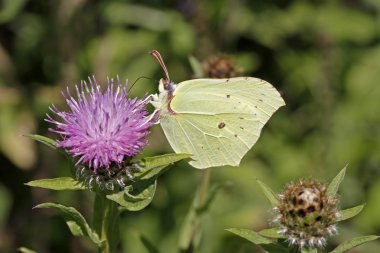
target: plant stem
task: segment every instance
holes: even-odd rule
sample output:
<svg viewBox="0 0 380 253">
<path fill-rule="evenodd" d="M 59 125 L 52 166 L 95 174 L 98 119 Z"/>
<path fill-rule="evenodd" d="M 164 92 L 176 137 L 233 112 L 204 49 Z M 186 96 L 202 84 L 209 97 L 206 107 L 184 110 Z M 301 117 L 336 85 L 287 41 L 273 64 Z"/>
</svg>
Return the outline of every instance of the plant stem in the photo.
<svg viewBox="0 0 380 253">
<path fill-rule="evenodd" d="M 203 206 L 205 203 L 209 186 L 210 178 L 210 169 L 205 169 L 202 173 L 201 183 L 200 183 L 198 191 L 198 208 Z"/>
<path fill-rule="evenodd" d="M 94 227 L 100 238 L 103 242 L 99 247 L 99 253 L 111 253 L 116 246 L 119 241 L 119 229 L 118 224 L 119 216 L 117 203 L 106 198 L 106 195 L 103 193 L 97 193 L 95 198 L 94 207 Z"/>
<path fill-rule="evenodd" d="M 199 185 L 198 186 L 197 195 L 195 201 L 195 209 L 191 210 L 195 213 L 193 213 L 192 230 L 190 242 L 187 249 L 181 252 L 186 253 L 192 253 L 195 251 L 196 245 L 196 239 L 200 232 L 201 228 L 200 226 L 201 222 L 201 216 L 202 214 L 197 213 L 197 210 L 203 208 L 207 198 L 208 191 L 210 179 L 210 169 L 205 169 L 202 173 L 201 181 Z"/>
</svg>

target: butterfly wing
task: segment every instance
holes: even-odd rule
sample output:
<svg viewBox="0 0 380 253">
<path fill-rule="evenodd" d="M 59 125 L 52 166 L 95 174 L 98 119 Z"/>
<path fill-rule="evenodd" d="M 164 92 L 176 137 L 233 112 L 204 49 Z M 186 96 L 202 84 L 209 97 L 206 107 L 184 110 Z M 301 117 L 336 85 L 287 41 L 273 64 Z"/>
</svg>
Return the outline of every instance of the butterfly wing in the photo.
<svg viewBox="0 0 380 253">
<path fill-rule="evenodd" d="M 239 77 L 227 79 L 196 79 L 183 82 L 178 85 L 169 104 L 170 110 L 162 110 L 160 123 L 169 142 L 176 153 L 192 153 L 194 161 L 189 163 L 193 166 L 201 169 L 211 167 L 227 165 L 238 166 L 242 158 L 256 142 L 264 125 L 275 111 L 285 104 L 280 95 L 274 87 L 265 81 L 254 78 Z"/>
</svg>

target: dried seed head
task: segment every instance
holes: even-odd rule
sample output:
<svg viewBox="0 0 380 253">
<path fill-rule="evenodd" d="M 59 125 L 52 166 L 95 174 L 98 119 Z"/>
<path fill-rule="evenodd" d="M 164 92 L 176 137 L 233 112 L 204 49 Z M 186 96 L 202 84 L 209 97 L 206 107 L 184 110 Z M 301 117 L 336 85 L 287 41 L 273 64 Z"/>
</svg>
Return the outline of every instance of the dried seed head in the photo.
<svg viewBox="0 0 380 253">
<path fill-rule="evenodd" d="M 314 180 L 300 180 L 300 181 L 288 184 L 285 188 L 279 195 L 280 202 L 277 208 L 277 213 L 273 221 L 280 226 L 278 233 L 287 236 L 289 244 L 300 246 L 300 248 L 308 247 L 312 248 L 316 247 L 323 248 L 326 242 L 325 236 L 336 235 L 338 232 L 335 222 L 339 214 L 338 209 L 338 200 L 337 196 L 329 196 L 327 193 L 327 186 Z"/>
<path fill-rule="evenodd" d="M 205 77 L 216 78 L 227 78 L 241 76 L 243 72 L 242 68 L 236 65 L 230 57 L 226 55 L 217 55 L 215 56 L 211 56 L 203 62 L 203 72 Z"/>
</svg>

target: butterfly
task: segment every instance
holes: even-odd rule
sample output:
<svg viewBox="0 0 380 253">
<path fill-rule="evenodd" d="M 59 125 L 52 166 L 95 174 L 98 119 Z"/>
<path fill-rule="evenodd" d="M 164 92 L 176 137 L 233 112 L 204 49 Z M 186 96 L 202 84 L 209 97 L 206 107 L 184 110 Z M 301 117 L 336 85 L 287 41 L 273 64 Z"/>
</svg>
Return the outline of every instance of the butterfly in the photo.
<svg viewBox="0 0 380 253">
<path fill-rule="evenodd" d="M 178 84 L 172 82 L 162 58 L 158 51 L 154 50 L 150 53 L 159 61 L 166 75 L 159 82 L 159 94 L 153 95 L 152 104 L 159 112 L 160 124 L 169 143 L 176 153 L 191 153 L 193 161 L 189 163 L 194 167 L 200 169 L 225 165 L 238 166 L 243 157 L 257 141 L 263 127 L 276 110 L 286 104 L 279 93 L 270 83 L 260 79 L 251 77 L 238 77 L 226 79 L 196 79 L 184 81 Z"/>
</svg>

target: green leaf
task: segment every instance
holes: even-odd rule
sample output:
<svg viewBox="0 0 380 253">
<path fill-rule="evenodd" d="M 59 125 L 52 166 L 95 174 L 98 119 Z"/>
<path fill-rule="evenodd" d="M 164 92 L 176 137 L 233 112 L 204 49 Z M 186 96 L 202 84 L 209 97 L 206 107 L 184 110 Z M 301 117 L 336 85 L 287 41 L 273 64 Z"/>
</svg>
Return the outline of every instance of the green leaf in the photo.
<svg viewBox="0 0 380 253">
<path fill-rule="evenodd" d="M 151 178 L 155 176 L 157 177 L 161 174 L 163 169 L 168 166 L 172 164 L 181 160 L 190 158 L 192 156 L 189 154 L 182 154 L 170 153 L 172 154 L 168 154 L 152 157 L 148 157 L 144 158 L 139 161 L 136 161 L 140 164 L 139 165 L 143 167 L 142 171 L 139 172 L 134 175 L 135 179 L 144 179 Z"/>
<path fill-rule="evenodd" d="M 315 248 L 302 248 L 301 251 L 301 253 L 316 253 L 319 251 Z"/>
<path fill-rule="evenodd" d="M 134 183 L 123 190 L 119 192 L 107 195 L 106 197 L 111 200 L 114 201 L 127 210 L 132 211 L 137 211 L 141 210 L 147 206 L 153 199 L 155 193 L 156 187 L 156 178 L 164 172 L 166 167 L 178 161 L 191 157 L 191 155 L 187 154 L 179 154 L 174 153 L 170 154 L 144 158 L 137 162 L 142 166 L 142 170 L 134 174 Z"/>
<path fill-rule="evenodd" d="M 379 236 L 374 235 L 371 235 L 367 236 L 363 236 L 351 239 L 341 244 L 332 251 L 329 253 L 342 253 L 355 247 L 365 243 L 371 241 L 375 240 L 379 238 Z"/>
<path fill-rule="evenodd" d="M 290 251 L 290 250 L 282 245 L 281 245 L 277 243 L 272 243 L 270 244 L 263 244 L 259 246 L 263 248 L 264 248 L 266 252 L 281 253 L 289 253 Z"/>
<path fill-rule="evenodd" d="M 37 187 L 54 190 L 82 190 L 87 188 L 80 182 L 70 177 L 61 177 L 59 178 L 47 179 L 43 179 L 31 181 L 25 184 L 32 187 Z"/>
<path fill-rule="evenodd" d="M 226 230 L 235 234 L 253 243 L 262 247 L 268 252 L 285 253 L 289 252 L 289 250 L 285 247 L 279 244 L 278 244 L 271 240 L 267 238 L 262 236 L 258 233 L 254 231 L 246 229 L 232 228 L 228 229 L 226 229 Z"/>
<path fill-rule="evenodd" d="M 49 203 L 43 203 L 36 206 L 35 208 L 54 208 L 58 210 L 65 220 L 70 230 L 74 236 L 86 236 L 90 238 L 95 244 L 100 245 L 102 243 L 99 238 L 98 234 L 92 230 L 88 224 L 85 219 L 76 209 L 72 207 L 68 207 L 60 204 L 53 203 L 47 202 Z"/>
<path fill-rule="evenodd" d="M 11 194 L 7 188 L 1 182 L 0 184 L 0 201 L 1 199 L 0 206 L 0 227 L 4 227 L 9 217 L 13 202 L 14 201 Z"/>
<path fill-rule="evenodd" d="M 131 186 L 125 188 L 124 190 L 117 193 L 107 195 L 106 197 L 111 200 L 117 203 L 122 207 L 130 211 L 138 211 L 143 209 L 150 204 L 153 199 L 155 193 L 156 187 L 156 180 L 152 181 L 143 181 L 145 182 L 140 181 L 136 183 Z"/>
<path fill-rule="evenodd" d="M 37 253 L 37 252 L 25 247 L 21 247 L 17 249 L 19 252 L 24 253 Z"/>
<path fill-rule="evenodd" d="M 120 220 L 120 215 L 118 204 L 106 198 L 106 195 L 102 192 L 97 192 L 95 196 L 94 202 L 93 215 L 93 229 L 97 234 L 103 243 L 99 247 L 99 252 L 113 252 L 117 246 L 119 242 L 120 238 L 120 226 L 119 228 Z"/>
<path fill-rule="evenodd" d="M 27 1 L 25 0 L 6 0 L 2 1 L 2 7 L 0 10 L 0 24 L 2 24 L 8 22 L 17 16 L 22 10 L 24 6 Z"/>
<path fill-rule="evenodd" d="M 179 236 L 179 242 L 178 240 L 179 248 L 183 251 L 185 251 L 192 247 L 191 246 L 192 243 L 196 245 L 192 246 L 194 247 L 198 245 L 201 235 L 200 231 L 198 231 L 198 229 L 200 222 L 200 217 L 197 213 L 198 203 L 198 195 L 200 194 L 196 194 L 182 224 Z M 199 233 L 194 233 L 194 231 L 196 231 Z"/>
<path fill-rule="evenodd" d="M 57 149 L 58 147 L 57 142 L 47 137 L 39 135 L 25 135 L 25 136 L 42 143 L 54 149 Z"/>
<path fill-rule="evenodd" d="M 199 78 L 203 77 L 203 69 L 201 64 L 198 59 L 191 55 L 189 57 L 189 62 L 195 78 Z"/>
<path fill-rule="evenodd" d="M 341 211 L 341 216 L 335 221 L 341 221 L 349 219 L 355 216 L 361 212 L 365 205 L 366 204 L 363 204 L 361 205 L 347 209 Z"/>
<path fill-rule="evenodd" d="M 273 228 L 264 229 L 258 232 L 261 235 L 267 237 L 279 239 L 280 238 L 286 238 L 285 236 L 281 235 L 277 232 L 280 229 L 277 227 Z"/>
<path fill-rule="evenodd" d="M 141 235 L 140 234 L 140 239 L 143 244 L 148 252 L 151 253 L 159 253 L 159 251 L 154 244 L 149 241 L 145 236 Z"/>
<path fill-rule="evenodd" d="M 268 199 L 272 205 L 274 207 L 278 206 L 279 202 L 279 201 L 276 195 L 273 191 L 272 189 L 271 189 L 265 184 L 259 180 L 257 178 L 257 181 L 258 183 L 265 195 Z"/>
<path fill-rule="evenodd" d="M 190 154 L 176 153 L 172 153 L 168 154 L 151 157 L 142 158 L 140 161 L 140 165 L 147 169 L 151 169 L 157 167 L 167 165 L 165 166 L 172 164 L 176 162 L 184 159 L 189 158 L 193 155 Z"/>
<path fill-rule="evenodd" d="M 348 166 L 347 164 L 338 174 L 331 182 L 328 187 L 327 190 L 327 194 L 330 196 L 332 196 L 336 194 L 338 190 L 340 184 L 343 180 L 345 175 L 346 169 Z"/>
<path fill-rule="evenodd" d="M 226 229 L 226 230 L 235 234 L 241 237 L 246 239 L 251 242 L 258 245 L 263 244 L 272 244 L 273 242 L 273 241 L 267 238 L 262 236 L 258 233 L 254 231 L 248 229 L 232 228 L 228 228 L 230 229 Z"/>
</svg>

